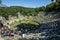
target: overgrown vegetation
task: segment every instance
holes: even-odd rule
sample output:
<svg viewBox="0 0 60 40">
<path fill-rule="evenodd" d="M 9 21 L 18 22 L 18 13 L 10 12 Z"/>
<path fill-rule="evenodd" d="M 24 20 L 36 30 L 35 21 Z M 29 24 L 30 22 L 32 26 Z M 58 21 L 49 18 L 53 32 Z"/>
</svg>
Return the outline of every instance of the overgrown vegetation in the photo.
<svg viewBox="0 0 60 40">
<path fill-rule="evenodd" d="M 20 28 L 25 29 L 30 29 L 34 30 L 38 28 L 39 26 L 40 28 L 40 24 L 38 22 L 34 21 L 32 16 L 29 16 L 28 19 L 24 19 L 17 22 L 16 22 L 9 24 L 11 27 L 12 28 L 16 28 L 17 27 L 18 29 L 22 29 Z"/>
<path fill-rule="evenodd" d="M 35 30 L 39 28 L 41 26 L 37 25 L 31 24 L 30 23 L 26 24 L 27 23 L 22 23 L 19 25 L 17 25 L 18 30 L 25 29 Z"/>
</svg>

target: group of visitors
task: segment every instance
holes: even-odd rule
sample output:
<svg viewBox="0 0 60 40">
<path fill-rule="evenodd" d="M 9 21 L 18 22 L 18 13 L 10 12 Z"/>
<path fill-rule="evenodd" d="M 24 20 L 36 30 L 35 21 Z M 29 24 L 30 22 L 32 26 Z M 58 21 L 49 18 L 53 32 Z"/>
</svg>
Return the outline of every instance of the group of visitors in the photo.
<svg viewBox="0 0 60 40">
<path fill-rule="evenodd" d="M 15 34 L 20 35 L 21 35 L 21 31 L 17 31 L 17 30 L 10 29 L 7 27 L 2 27 L 0 30 L 0 35 L 5 36 L 14 36 Z"/>
<path fill-rule="evenodd" d="M 11 29 L 6 26 L 3 25 L 1 21 L 0 22 L 0 35 L 3 36 L 14 36 L 16 34 L 21 35 L 21 31 Z"/>
</svg>

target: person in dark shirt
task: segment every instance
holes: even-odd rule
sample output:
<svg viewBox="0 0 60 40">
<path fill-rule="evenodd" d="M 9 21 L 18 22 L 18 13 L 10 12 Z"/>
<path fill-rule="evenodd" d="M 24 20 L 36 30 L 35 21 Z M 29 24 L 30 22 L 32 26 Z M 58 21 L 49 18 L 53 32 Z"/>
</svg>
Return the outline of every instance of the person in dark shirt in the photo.
<svg viewBox="0 0 60 40">
<path fill-rule="evenodd" d="M 0 30 L 3 26 L 3 25 L 1 21 L 0 22 Z"/>
</svg>

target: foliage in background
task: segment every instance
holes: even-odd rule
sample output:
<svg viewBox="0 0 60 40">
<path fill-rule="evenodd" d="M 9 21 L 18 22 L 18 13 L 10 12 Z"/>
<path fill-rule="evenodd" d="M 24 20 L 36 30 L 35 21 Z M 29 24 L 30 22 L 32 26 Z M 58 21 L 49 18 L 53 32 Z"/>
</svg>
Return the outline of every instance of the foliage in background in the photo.
<svg viewBox="0 0 60 40">
<path fill-rule="evenodd" d="M 60 1 L 58 0 L 55 1 L 57 2 L 53 2 L 47 5 L 48 6 L 44 6 L 37 8 L 28 8 L 20 6 L 16 6 L 6 7 L 0 7 L 0 16 L 2 16 L 6 18 L 7 20 L 9 15 L 16 16 L 17 16 L 17 12 L 19 12 L 23 15 L 26 16 L 24 15 L 31 16 L 35 16 L 41 11 L 60 11 Z"/>
</svg>

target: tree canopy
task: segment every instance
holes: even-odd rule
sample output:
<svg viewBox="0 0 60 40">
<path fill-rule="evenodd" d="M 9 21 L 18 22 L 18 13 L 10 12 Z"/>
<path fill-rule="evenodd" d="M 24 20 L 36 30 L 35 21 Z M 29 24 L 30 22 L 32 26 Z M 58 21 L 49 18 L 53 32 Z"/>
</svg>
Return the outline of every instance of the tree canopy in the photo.
<svg viewBox="0 0 60 40">
<path fill-rule="evenodd" d="M 6 7 L 0 7 L 0 16 L 2 16 L 6 18 L 7 19 L 9 15 L 16 16 L 17 16 L 17 12 L 19 12 L 23 15 L 26 16 L 24 15 L 31 16 L 35 16 L 41 11 L 60 11 L 60 2 L 57 0 L 55 1 L 57 2 L 53 2 L 45 6 L 40 7 L 36 8 L 29 8 L 20 6 L 16 6 Z"/>
</svg>

